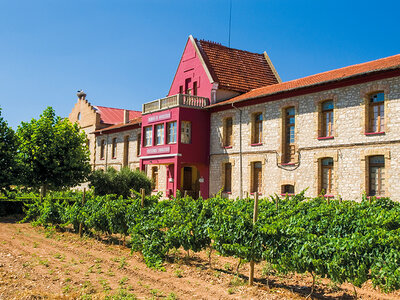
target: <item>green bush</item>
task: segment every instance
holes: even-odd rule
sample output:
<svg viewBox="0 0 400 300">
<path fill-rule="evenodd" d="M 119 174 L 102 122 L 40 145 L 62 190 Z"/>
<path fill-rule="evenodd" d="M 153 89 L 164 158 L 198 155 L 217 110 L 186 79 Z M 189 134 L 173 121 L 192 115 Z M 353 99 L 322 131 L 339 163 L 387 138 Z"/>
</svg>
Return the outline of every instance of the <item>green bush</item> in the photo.
<svg viewBox="0 0 400 300">
<path fill-rule="evenodd" d="M 139 192 L 141 188 L 145 189 L 146 194 L 150 194 L 151 190 L 151 181 L 143 172 L 139 171 L 133 171 L 126 167 L 121 169 L 120 171 L 116 171 L 115 169 L 110 167 L 106 171 L 100 170 L 96 170 L 89 176 L 90 186 L 94 188 L 96 195 L 102 195 L 113 194 L 121 196 L 127 198 L 131 196 L 131 189 Z"/>
</svg>

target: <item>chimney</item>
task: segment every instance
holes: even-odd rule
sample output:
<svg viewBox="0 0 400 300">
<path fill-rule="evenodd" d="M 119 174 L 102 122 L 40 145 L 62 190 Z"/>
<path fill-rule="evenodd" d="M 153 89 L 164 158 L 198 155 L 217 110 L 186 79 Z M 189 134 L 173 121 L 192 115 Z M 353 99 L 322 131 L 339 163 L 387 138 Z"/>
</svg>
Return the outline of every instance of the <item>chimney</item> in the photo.
<svg viewBox="0 0 400 300">
<path fill-rule="evenodd" d="M 125 124 L 129 123 L 129 111 L 125 109 L 124 112 L 124 117 L 123 121 Z"/>
<path fill-rule="evenodd" d="M 86 94 L 82 91 L 84 90 L 78 90 L 77 92 L 78 100 L 85 100 L 86 96 Z"/>
</svg>

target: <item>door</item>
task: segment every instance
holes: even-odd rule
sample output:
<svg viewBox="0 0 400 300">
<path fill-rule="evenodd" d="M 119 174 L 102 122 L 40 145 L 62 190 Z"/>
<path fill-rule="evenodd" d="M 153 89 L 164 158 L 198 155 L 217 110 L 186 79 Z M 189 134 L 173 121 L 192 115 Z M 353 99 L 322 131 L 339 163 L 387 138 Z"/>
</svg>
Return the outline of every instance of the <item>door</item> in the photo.
<svg viewBox="0 0 400 300">
<path fill-rule="evenodd" d="M 183 190 L 192 191 L 192 168 L 190 167 L 184 167 L 183 174 Z"/>
</svg>

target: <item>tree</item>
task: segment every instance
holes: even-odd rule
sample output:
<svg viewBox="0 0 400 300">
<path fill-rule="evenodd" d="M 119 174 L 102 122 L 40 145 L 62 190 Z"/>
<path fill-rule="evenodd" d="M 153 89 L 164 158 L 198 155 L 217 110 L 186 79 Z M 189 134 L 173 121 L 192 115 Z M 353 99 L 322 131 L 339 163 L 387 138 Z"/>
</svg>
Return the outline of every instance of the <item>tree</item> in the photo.
<svg viewBox="0 0 400 300">
<path fill-rule="evenodd" d="M 22 168 L 21 177 L 22 184 L 29 187 L 41 187 L 44 192 L 48 189 L 57 190 L 75 186 L 85 181 L 90 172 L 89 155 L 89 151 L 86 142 L 87 141 L 85 133 L 81 132 L 78 125 L 70 123 L 69 120 L 56 116 L 53 108 L 48 107 L 43 113 L 38 120 L 33 119 L 29 122 L 22 122 L 17 131 L 17 135 L 20 143 L 19 152 L 19 160 Z"/>
<path fill-rule="evenodd" d="M 94 187 L 95 194 L 99 195 L 103 195 L 112 194 L 121 195 L 125 198 L 128 198 L 131 194 L 130 190 L 132 189 L 139 192 L 141 188 L 145 189 L 146 194 L 150 194 L 152 185 L 151 181 L 143 172 L 130 170 L 127 166 L 118 171 L 111 167 L 110 167 L 105 171 L 101 170 L 97 170 L 93 171 L 89 177 L 90 185 L 92 187 Z"/>
<path fill-rule="evenodd" d="M 10 187 L 10 185 L 15 184 L 15 178 L 17 166 L 17 159 L 16 161 L 18 143 L 17 142 L 17 138 L 12 128 L 8 126 L 7 122 L 1 117 L 1 107 L 0 109 L 0 190 L 6 189 Z"/>
</svg>

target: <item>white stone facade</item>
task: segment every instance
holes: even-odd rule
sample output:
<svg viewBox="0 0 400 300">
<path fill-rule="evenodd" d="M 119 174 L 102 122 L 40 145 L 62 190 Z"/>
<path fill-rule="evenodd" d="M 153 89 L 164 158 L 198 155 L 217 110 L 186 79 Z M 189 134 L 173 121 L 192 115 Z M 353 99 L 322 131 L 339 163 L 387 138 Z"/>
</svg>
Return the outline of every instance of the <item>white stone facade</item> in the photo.
<svg viewBox="0 0 400 300">
<path fill-rule="evenodd" d="M 109 167 L 112 167 L 119 171 L 124 166 L 125 146 L 125 142 L 127 137 L 128 145 L 128 154 L 127 165 L 130 169 L 134 170 L 139 168 L 139 162 L 138 151 L 140 143 L 138 139 L 141 130 L 140 128 L 136 128 L 118 132 L 110 133 L 105 132 L 96 136 L 96 148 L 94 166 L 95 169 L 105 169 Z M 116 150 L 115 157 L 112 156 L 112 143 L 114 138 L 116 138 Z M 104 157 L 105 158 L 101 158 L 101 144 L 103 140 L 105 142 Z"/>
<path fill-rule="evenodd" d="M 281 193 L 281 186 L 287 184 L 294 185 L 296 193 L 306 189 L 306 196 L 317 196 L 320 182 L 319 158 L 332 157 L 334 162 L 333 196 L 350 200 L 359 200 L 367 189 L 366 184 L 367 170 L 366 157 L 373 155 L 385 155 L 385 195 L 400 202 L 400 187 L 395 183 L 400 182 L 400 77 L 391 78 L 332 89 L 240 108 L 242 116 L 242 178 L 240 174 L 240 149 L 239 110 L 234 108 L 211 113 L 210 184 L 210 195 L 215 194 L 224 187 L 224 163 L 232 162 L 232 193 L 228 196 L 235 198 L 240 196 L 240 181 L 242 181 L 242 191 L 244 196 L 251 191 L 251 162 L 262 161 L 262 195 L 267 196 Z M 296 153 L 295 164 L 287 166 L 281 164 L 282 150 L 282 113 L 285 108 L 291 106 L 296 107 L 295 124 L 295 137 Z M 369 93 L 383 91 L 385 95 L 385 117 L 384 134 L 366 135 L 366 108 Z M 319 119 L 319 103 L 326 100 L 333 100 L 334 104 L 333 139 L 318 139 Z M 252 113 L 263 112 L 263 130 L 262 145 L 251 145 Z M 223 122 L 226 117 L 233 117 L 233 144 L 231 148 L 223 148 Z"/>
</svg>

